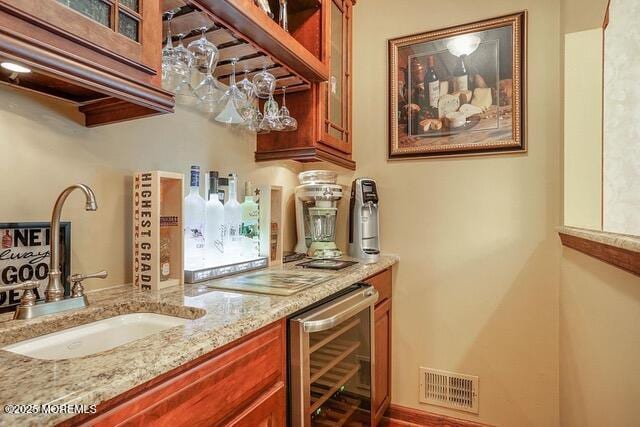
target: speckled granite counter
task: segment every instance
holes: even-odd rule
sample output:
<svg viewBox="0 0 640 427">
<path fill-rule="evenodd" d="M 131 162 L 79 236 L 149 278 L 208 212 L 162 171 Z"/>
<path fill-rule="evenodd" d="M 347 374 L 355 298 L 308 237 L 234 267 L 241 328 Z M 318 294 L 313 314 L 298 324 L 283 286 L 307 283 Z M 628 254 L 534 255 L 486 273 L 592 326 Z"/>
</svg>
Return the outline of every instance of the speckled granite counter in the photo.
<svg viewBox="0 0 640 427">
<path fill-rule="evenodd" d="M 190 285 L 168 288 L 158 292 L 142 292 L 125 286 L 89 293 L 90 308 L 21 321 L 7 320 L 7 315 L 0 319 L 0 346 L 117 315 L 136 312 L 153 312 L 193 319 L 185 324 L 101 353 L 81 358 L 52 361 L 34 359 L 0 350 L 0 404 L 99 404 L 130 389 L 316 302 L 350 285 L 387 268 L 399 260 L 394 256 L 383 256 L 377 264 L 358 264 L 335 273 L 335 278 L 287 297 L 216 290 L 203 285 Z M 73 416 L 69 414 L 43 415 L 16 415 L 1 413 L 0 425 L 51 425 Z M 301 267 L 287 266 L 286 269 Z"/>
</svg>

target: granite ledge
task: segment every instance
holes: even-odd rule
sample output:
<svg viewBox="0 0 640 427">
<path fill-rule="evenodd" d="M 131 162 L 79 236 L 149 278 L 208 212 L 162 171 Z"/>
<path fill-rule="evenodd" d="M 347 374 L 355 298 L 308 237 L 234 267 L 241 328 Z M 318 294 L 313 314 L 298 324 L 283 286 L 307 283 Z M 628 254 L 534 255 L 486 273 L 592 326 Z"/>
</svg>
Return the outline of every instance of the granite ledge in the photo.
<svg viewBox="0 0 640 427">
<path fill-rule="evenodd" d="M 560 236 L 563 245 L 579 251 L 605 262 L 640 276 L 640 236 L 612 233 L 604 231 L 565 226 L 561 226 L 556 228 Z"/>
</svg>

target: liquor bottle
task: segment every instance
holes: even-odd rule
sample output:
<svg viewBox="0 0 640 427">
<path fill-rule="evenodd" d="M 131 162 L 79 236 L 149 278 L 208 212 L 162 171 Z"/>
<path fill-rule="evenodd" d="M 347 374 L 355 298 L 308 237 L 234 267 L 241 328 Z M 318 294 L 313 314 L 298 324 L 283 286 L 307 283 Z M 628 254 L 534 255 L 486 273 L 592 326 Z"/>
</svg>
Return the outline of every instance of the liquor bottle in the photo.
<svg viewBox="0 0 640 427">
<path fill-rule="evenodd" d="M 259 254 L 259 219 L 260 217 L 259 206 L 254 199 L 253 188 L 250 181 L 245 182 L 245 197 L 244 201 L 241 205 L 242 209 L 242 218 L 241 235 L 246 239 L 249 250 L 249 256 L 256 258 Z"/>
<path fill-rule="evenodd" d="M 186 268 L 195 268 L 203 266 L 205 255 L 205 243 L 204 234 L 206 202 L 200 195 L 199 191 L 200 181 L 200 170 L 199 166 L 191 166 L 190 192 L 185 199 L 185 231 L 184 235 L 185 243 L 185 264 Z"/>
<path fill-rule="evenodd" d="M 226 237 L 224 248 L 225 248 L 225 257 L 238 257 L 241 253 L 241 241 L 240 230 L 242 219 L 242 209 L 237 199 L 237 191 L 236 187 L 237 183 L 236 175 L 234 173 L 229 174 L 228 183 L 228 200 L 224 207 L 224 214 Z"/>
<path fill-rule="evenodd" d="M 222 257 L 224 250 L 224 231 L 225 227 L 224 216 L 224 205 L 219 201 L 218 184 L 218 171 L 209 171 L 209 190 L 208 199 L 206 203 L 206 213 L 205 236 L 206 250 L 207 254 L 214 262 Z"/>
<path fill-rule="evenodd" d="M 467 91 L 469 87 L 469 79 L 467 70 L 464 61 L 464 56 L 466 55 L 461 55 L 458 59 L 456 66 L 453 71 L 453 77 L 454 75 L 453 84 L 454 92 L 463 91 Z"/>
<path fill-rule="evenodd" d="M 435 66 L 435 57 L 431 54 L 427 59 L 427 68 L 425 72 L 424 81 L 425 86 L 427 93 L 427 97 L 430 108 L 437 109 L 438 107 L 438 102 L 440 95 L 440 82 L 434 68 Z"/>
</svg>

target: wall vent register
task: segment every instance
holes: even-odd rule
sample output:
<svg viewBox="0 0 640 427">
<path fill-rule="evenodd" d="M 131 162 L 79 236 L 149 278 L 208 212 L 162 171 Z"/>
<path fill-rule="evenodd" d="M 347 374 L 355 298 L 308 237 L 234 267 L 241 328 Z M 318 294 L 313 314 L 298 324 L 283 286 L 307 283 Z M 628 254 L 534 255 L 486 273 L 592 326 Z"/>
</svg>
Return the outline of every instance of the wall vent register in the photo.
<svg viewBox="0 0 640 427">
<path fill-rule="evenodd" d="M 479 413 L 478 400 L 478 377 L 474 376 L 427 368 L 420 368 L 420 402 L 478 414 Z"/>
</svg>

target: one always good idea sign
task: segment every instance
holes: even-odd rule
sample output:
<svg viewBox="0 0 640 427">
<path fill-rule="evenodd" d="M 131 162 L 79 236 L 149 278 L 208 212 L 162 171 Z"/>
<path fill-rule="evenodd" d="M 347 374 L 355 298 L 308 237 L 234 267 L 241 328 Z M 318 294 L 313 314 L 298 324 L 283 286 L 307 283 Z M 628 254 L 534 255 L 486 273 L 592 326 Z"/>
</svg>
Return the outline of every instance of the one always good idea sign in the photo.
<svg viewBox="0 0 640 427">
<path fill-rule="evenodd" d="M 35 291 L 38 300 L 43 299 L 48 279 L 50 256 L 50 228 L 49 223 L 0 223 L 0 312 L 12 311 L 19 302 L 23 291 L 2 291 L 3 286 L 16 284 L 31 280 L 40 281 L 40 286 Z M 60 250 L 62 265 L 60 266 L 65 287 L 65 294 L 69 293 L 69 285 L 67 279 L 70 269 L 70 260 L 71 226 L 70 222 L 63 222 L 60 228 Z"/>
</svg>

